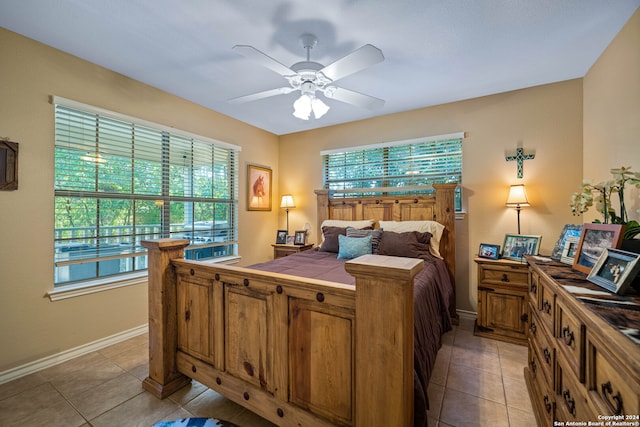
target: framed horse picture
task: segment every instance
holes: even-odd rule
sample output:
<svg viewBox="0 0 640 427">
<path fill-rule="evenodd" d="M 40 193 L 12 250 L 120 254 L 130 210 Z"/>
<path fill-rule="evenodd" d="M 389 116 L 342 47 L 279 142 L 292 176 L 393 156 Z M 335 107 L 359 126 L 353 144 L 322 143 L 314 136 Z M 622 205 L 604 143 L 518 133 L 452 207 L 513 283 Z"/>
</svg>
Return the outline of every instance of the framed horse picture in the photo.
<svg viewBox="0 0 640 427">
<path fill-rule="evenodd" d="M 247 164 L 247 210 L 252 211 L 271 211 L 272 208 L 271 201 L 272 196 L 271 191 L 272 172 L 271 168 L 251 164 Z"/>
</svg>

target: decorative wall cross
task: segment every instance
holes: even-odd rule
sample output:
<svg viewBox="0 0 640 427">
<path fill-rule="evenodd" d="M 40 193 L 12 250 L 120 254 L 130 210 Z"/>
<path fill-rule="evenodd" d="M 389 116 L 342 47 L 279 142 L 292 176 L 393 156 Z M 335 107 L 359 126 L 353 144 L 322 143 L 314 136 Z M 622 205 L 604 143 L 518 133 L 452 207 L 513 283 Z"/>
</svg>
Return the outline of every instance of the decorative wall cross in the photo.
<svg viewBox="0 0 640 427">
<path fill-rule="evenodd" d="M 524 154 L 523 149 L 524 148 L 518 147 L 514 156 L 506 156 L 506 161 L 517 161 L 517 178 L 523 178 L 523 160 L 535 159 L 535 154 Z"/>
</svg>

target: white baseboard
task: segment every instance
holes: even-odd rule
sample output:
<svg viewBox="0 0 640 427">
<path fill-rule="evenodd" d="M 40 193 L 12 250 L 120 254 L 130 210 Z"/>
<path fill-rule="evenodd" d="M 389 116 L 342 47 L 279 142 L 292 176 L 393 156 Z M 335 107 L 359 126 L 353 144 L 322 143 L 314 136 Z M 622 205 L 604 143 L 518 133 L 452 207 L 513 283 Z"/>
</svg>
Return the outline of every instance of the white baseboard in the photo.
<svg viewBox="0 0 640 427">
<path fill-rule="evenodd" d="M 475 320 L 477 317 L 477 313 L 475 312 L 464 310 L 457 309 L 456 312 L 460 318 L 463 318 L 471 320 Z"/>
<path fill-rule="evenodd" d="M 135 328 L 73 348 L 5 371 L 0 372 L 0 385 L 8 382 L 69 360 L 82 355 L 95 351 L 140 335 L 148 333 L 148 323 Z"/>
</svg>

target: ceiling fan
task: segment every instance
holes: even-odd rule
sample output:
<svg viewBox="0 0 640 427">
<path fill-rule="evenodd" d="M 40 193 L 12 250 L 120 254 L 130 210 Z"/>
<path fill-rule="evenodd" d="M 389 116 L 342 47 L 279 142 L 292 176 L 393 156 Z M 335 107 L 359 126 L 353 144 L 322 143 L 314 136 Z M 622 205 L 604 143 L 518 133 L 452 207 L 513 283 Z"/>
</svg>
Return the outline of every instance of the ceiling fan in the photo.
<svg viewBox="0 0 640 427">
<path fill-rule="evenodd" d="M 312 111 L 316 119 L 322 117 L 330 108 L 315 95 L 318 91 L 326 97 L 367 109 L 381 108 L 385 101 L 378 98 L 333 85 L 338 80 L 383 61 L 384 57 L 381 50 L 372 45 L 367 44 L 347 55 L 326 66 L 310 60 L 310 51 L 317 45 L 317 38 L 311 34 L 303 34 L 300 39 L 303 47 L 306 51 L 306 61 L 298 62 L 288 67 L 251 46 L 245 45 L 237 45 L 232 48 L 236 52 L 283 76 L 289 82 L 289 86 L 264 91 L 231 99 L 230 103 L 243 103 L 278 95 L 286 94 L 296 91 L 300 91 L 301 95 L 294 103 L 294 111 L 293 115 L 304 120 L 308 120 Z"/>
</svg>

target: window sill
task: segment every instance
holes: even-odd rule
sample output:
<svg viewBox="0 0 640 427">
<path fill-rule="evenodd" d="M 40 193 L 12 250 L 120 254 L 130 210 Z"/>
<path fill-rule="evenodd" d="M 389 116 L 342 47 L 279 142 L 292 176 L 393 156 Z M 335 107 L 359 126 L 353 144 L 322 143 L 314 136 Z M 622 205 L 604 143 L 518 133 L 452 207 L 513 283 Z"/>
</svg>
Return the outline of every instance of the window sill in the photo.
<svg viewBox="0 0 640 427">
<path fill-rule="evenodd" d="M 147 270 L 136 273 L 133 273 L 125 276 L 121 276 L 114 280 L 114 278 L 108 278 L 68 285 L 59 286 L 46 294 L 52 301 L 56 301 L 95 293 L 128 286 L 147 283 Z"/>
<path fill-rule="evenodd" d="M 148 276 L 147 270 L 130 274 L 116 278 L 108 278 L 57 287 L 53 290 L 45 294 L 52 302 L 81 296 L 123 287 L 141 284 L 146 284 Z M 228 256 L 230 257 L 219 258 L 211 260 L 204 260 L 200 262 L 211 264 L 223 264 L 228 265 L 238 263 L 242 257 L 236 256 Z"/>
</svg>

